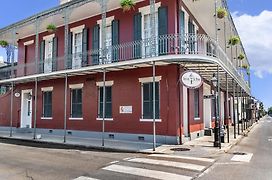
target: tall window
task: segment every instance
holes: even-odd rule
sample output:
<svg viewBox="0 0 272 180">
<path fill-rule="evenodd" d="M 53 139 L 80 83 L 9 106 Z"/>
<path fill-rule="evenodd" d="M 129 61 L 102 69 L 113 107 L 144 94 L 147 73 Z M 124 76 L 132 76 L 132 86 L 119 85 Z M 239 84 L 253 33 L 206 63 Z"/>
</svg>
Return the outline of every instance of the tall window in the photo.
<svg viewBox="0 0 272 180">
<path fill-rule="evenodd" d="M 145 56 L 150 56 L 151 50 L 150 45 L 151 47 L 151 42 L 150 38 L 152 38 L 152 33 L 151 22 L 152 18 L 151 14 L 144 14 L 143 17 L 143 32 L 144 46 L 144 50 Z M 158 12 L 156 12 L 155 17 L 156 15 L 155 20 L 155 36 L 158 36 Z"/>
<path fill-rule="evenodd" d="M 108 24 L 106 27 L 106 45 L 108 49 L 106 50 L 108 50 L 106 56 L 107 63 L 110 63 L 112 59 L 112 49 L 111 51 L 112 43 L 112 28 L 111 24 Z"/>
<path fill-rule="evenodd" d="M 150 83 L 142 83 L 142 118 L 145 119 L 152 119 L 153 117 L 153 82 L 148 82 Z M 159 82 L 156 82 L 155 87 L 155 118 L 158 119 L 160 118 L 160 113 L 159 115 L 160 109 L 159 110 L 160 106 L 159 86 Z"/>
<path fill-rule="evenodd" d="M 52 66 L 53 50 L 53 38 L 52 38 L 45 40 L 45 52 L 44 56 L 45 54 L 44 59 L 45 57 L 44 62 L 44 71 L 45 73 L 52 72 Z"/>
<path fill-rule="evenodd" d="M 82 57 L 82 31 L 80 32 L 74 33 L 73 50 L 73 62 L 72 64 L 73 68 L 77 68 L 81 67 Z"/>
<path fill-rule="evenodd" d="M 44 92 L 43 93 L 43 117 L 50 118 L 48 117 L 52 117 L 52 91 L 46 91 Z"/>
<path fill-rule="evenodd" d="M 194 116 L 195 118 L 199 118 L 200 117 L 199 110 L 200 109 L 199 106 L 200 102 L 199 104 L 199 89 L 195 89 L 194 92 Z"/>
<path fill-rule="evenodd" d="M 71 117 L 74 118 L 82 118 L 82 90 L 81 88 L 79 89 L 71 89 Z"/>
<path fill-rule="evenodd" d="M 105 118 L 112 118 L 112 87 L 110 86 L 106 86 L 105 89 L 106 89 L 105 94 Z M 102 118 L 103 116 L 103 87 L 99 87 L 99 118 Z"/>
</svg>

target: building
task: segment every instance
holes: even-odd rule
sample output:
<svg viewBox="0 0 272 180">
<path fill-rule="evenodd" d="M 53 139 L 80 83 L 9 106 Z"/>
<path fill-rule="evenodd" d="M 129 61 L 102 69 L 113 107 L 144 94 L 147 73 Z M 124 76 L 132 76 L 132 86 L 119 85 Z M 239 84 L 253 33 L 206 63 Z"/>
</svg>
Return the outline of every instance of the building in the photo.
<svg viewBox="0 0 272 180">
<path fill-rule="evenodd" d="M 14 131 L 28 129 L 35 133 L 57 134 L 67 136 L 84 136 L 101 138 L 102 133 L 104 138 L 121 139 L 135 141 L 154 141 L 159 143 L 178 144 L 204 135 L 204 130 L 213 128 L 215 124 L 215 104 L 213 100 L 206 97 L 216 91 L 211 82 L 212 78 L 216 76 L 219 89 L 218 96 L 218 114 L 225 125 L 241 123 L 246 119 L 243 106 L 250 95 L 250 83 L 249 64 L 241 42 L 229 44 L 229 39 L 238 35 L 230 14 L 220 20 L 215 14 L 220 6 L 228 10 L 226 2 L 210 0 L 201 1 L 185 0 L 135 0 L 135 6 L 127 11 L 122 10 L 119 0 L 62 0 L 59 6 L 40 13 L 4 28 L 0 29 L 0 40 L 6 41 L 18 50 L 18 60 L 12 58 L 12 63 L 0 68 L 0 86 L 5 89 L 0 98 L 0 124 L 2 128 Z M 183 85 L 180 76 L 189 69 L 201 75 L 203 83 L 198 89 L 190 89 Z M 47 29 L 50 24 L 52 29 Z"/>
</svg>

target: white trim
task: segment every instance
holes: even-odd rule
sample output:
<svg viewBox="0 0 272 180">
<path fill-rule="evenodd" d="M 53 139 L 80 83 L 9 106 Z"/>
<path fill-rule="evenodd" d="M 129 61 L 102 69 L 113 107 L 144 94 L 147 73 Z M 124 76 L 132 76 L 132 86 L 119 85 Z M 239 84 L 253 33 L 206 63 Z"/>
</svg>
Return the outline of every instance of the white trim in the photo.
<svg viewBox="0 0 272 180">
<path fill-rule="evenodd" d="M 153 122 L 153 119 L 140 119 L 140 122 Z M 155 119 L 155 122 L 162 122 L 162 120 L 160 119 Z"/>
<path fill-rule="evenodd" d="M 52 35 L 44 36 L 43 39 L 44 40 L 48 41 L 53 39 L 55 36 L 55 34 L 50 34 Z"/>
<path fill-rule="evenodd" d="M 71 89 L 82 89 L 84 86 L 84 84 L 82 83 L 78 84 L 70 84 L 69 87 Z"/>
<path fill-rule="evenodd" d="M 29 45 L 34 44 L 34 40 L 32 40 L 24 42 L 24 46 L 28 46 Z"/>
<path fill-rule="evenodd" d="M 153 77 L 146 77 L 144 78 L 139 78 L 139 82 L 142 83 L 146 83 L 153 82 Z M 162 77 L 163 76 L 156 76 L 155 78 L 155 82 L 157 82 L 161 81 Z"/>
<path fill-rule="evenodd" d="M 143 15 L 150 14 L 150 5 L 147 6 L 139 8 L 139 12 Z M 157 12 L 159 7 L 161 6 L 161 2 L 159 2 L 155 4 L 155 12 Z"/>
<path fill-rule="evenodd" d="M 52 120 L 54 118 L 50 117 L 41 117 L 41 120 Z"/>
<path fill-rule="evenodd" d="M 107 17 L 106 20 L 106 26 L 110 25 L 113 20 L 114 20 L 114 16 L 109 16 L 111 17 Z M 102 19 L 98 20 L 97 19 L 97 24 L 101 26 L 102 24 Z M 102 29 L 101 27 L 100 29 Z"/>
<path fill-rule="evenodd" d="M 83 116 L 82 118 L 75 118 L 69 117 L 69 120 L 74 120 L 75 121 L 79 120 L 79 121 L 83 120 Z"/>
<path fill-rule="evenodd" d="M 193 119 L 198 121 L 202 119 L 199 117 L 196 117 Z"/>
<path fill-rule="evenodd" d="M 42 87 L 41 90 L 43 92 L 53 91 L 53 87 L 52 86 L 50 87 Z"/>
<path fill-rule="evenodd" d="M 113 86 L 114 82 L 115 81 L 105 81 L 105 86 L 109 86 Z M 101 87 L 103 87 L 104 86 L 104 82 L 102 81 L 100 82 L 96 82 L 96 86 Z"/>
<path fill-rule="evenodd" d="M 113 118 L 104 118 L 105 121 L 113 121 Z M 103 121 L 103 118 L 96 118 L 96 120 L 101 121 Z"/>
<path fill-rule="evenodd" d="M 21 113 L 20 122 L 20 126 L 22 129 L 22 123 L 23 125 L 22 121 L 24 120 L 22 120 L 24 117 L 24 94 L 29 93 L 32 95 L 32 89 L 28 89 L 24 90 L 21 90 Z M 30 115 L 31 117 L 30 124 L 29 128 L 32 128 L 32 117 L 33 119 L 32 112 L 33 109 L 32 104 L 32 98 L 31 100 L 31 104 L 30 102 L 31 110 L 31 115 Z"/>
<path fill-rule="evenodd" d="M 82 32 L 85 27 L 85 24 L 83 24 L 83 25 L 75 27 L 70 29 L 70 32 L 75 33 L 77 33 Z"/>
</svg>

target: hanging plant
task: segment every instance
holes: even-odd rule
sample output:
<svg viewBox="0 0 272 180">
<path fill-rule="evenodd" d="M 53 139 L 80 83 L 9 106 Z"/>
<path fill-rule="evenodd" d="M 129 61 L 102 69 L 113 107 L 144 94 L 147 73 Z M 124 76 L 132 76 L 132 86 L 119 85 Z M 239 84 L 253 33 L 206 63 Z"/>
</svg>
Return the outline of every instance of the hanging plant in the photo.
<svg viewBox="0 0 272 180">
<path fill-rule="evenodd" d="M 132 9 L 134 9 L 135 4 L 134 0 L 121 0 L 120 3 L 121 6 L 124 12 L 129 11 Z"/>
<path fill-rule="evenodd" d="M 222 19 L 228 15 L 228 13 L 226 9 L 222 7 L 221 7 L 217 9 L 217 17 L 220 19 Z"/>
<path fill-rule="evenodd" d="M 249 66 L 247 65 L 242 65 L 242 69 L 243 68 L 247 70 L 249 69 Z"/>
<path fill-rule="evenodd" d="M 250 75 L 250 71 L 251 70 L 247 69 L 247 75 Z"/>
<path fill-rule="evenodd" d="M 237 36 L 232 36 L 229 40 L 228 44 L 233 46 L 238 44 L 239 42 L 240 44 L 240 38 Z"/>
<path fill-rule="evenodd" d="M 242 52 L 238 57 L 239 60 L 243 60 L 245 57 L 245 56 Z"/>
<path fill-rule="evenodd" d="M 0 42 L 0 46 L 3 48 L 7 47 L 8 46 L 8 42 L 4 40 L 1 40 Z"/>
<path fill-rule="evenodd" d="M 47 27 L 47 31 L 50 33 L 52 33 L 56 31 L 57 29 L 57 27 L 53 24 L 49 24 Z"/>
</svg>

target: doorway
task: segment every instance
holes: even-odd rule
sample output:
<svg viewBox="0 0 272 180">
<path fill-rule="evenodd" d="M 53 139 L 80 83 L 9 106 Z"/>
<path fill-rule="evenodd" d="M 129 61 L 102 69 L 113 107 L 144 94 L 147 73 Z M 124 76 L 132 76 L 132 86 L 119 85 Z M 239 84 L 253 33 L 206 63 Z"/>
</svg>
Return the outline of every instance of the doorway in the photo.
<svg viewBox="0 0 272 180">
<path fill-rule="evenodd" d="M 31 89 L 29 90 L 22 90 L 21 97 L 21 115 L 20 128 L 32 128 L 32 91 Z"/>
</svg>

